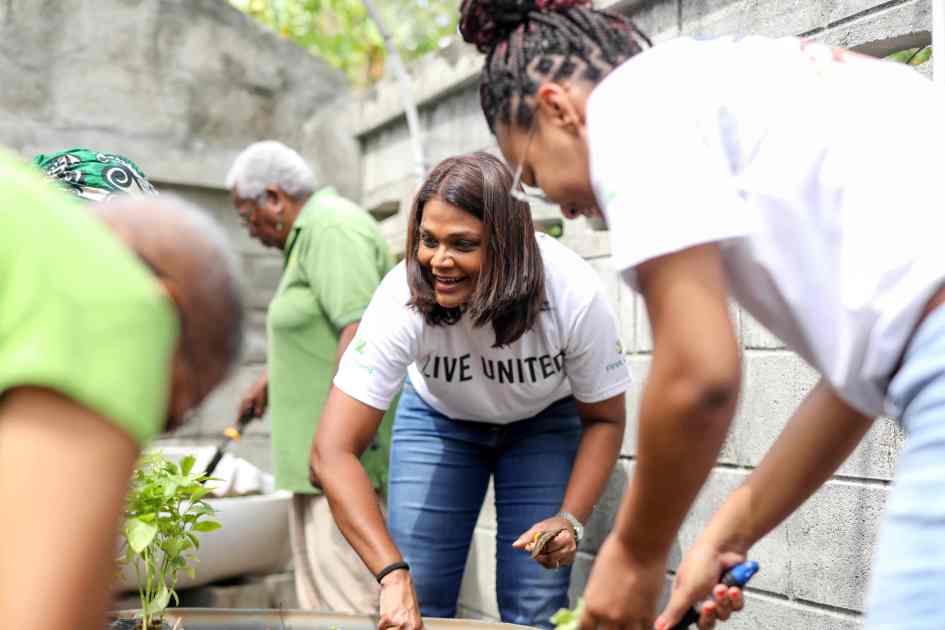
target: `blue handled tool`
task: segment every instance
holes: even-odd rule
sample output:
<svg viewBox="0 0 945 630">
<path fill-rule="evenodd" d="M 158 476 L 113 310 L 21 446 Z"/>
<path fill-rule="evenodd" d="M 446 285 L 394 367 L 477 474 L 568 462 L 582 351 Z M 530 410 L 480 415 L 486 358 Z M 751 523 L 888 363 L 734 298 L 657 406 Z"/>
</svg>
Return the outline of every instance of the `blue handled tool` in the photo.
<svg viewBox="0 0 945 630">
<path fill-rule="evenodd" d="M 747 561 L 733 567 L 724 573 L 720 580 L 721 583 L 728 587 L 736 586 L 739 587 L 744 587 L 747 583 L 759 569 L 758 563 L 754 561 Z M 701 613 L 694 608 L 690 608 L 684 617 L 675 625 L 669 630 L 686 630 L 690 625 L 698 622 Z"/>
</svg>

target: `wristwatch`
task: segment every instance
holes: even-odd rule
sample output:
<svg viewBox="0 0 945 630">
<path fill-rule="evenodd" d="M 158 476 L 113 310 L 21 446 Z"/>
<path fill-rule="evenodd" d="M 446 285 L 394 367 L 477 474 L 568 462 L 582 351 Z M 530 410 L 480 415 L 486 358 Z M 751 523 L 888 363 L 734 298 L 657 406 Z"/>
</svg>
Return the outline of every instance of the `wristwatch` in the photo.
<svg viewBox="0 0 945 630">
<path fill-rule="evenodd" d="M 568 521 L 574 533 L 576 543 L 580 543 L 584 536 L 584 527 L 576 517 L 567 511 L 561 511 L 557 515 Z"/>
</svg>

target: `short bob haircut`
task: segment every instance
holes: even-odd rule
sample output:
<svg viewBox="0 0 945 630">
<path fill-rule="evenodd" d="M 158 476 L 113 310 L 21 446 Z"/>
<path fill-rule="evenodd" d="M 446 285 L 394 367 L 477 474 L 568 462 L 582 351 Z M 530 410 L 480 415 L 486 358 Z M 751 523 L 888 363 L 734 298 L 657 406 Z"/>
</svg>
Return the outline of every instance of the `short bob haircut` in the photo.
<svg viewBox="0 0 945 630">
<path fill-rule="evenodd" d="M 453 325 L 466 313 L 477 328 L 491 323 L 495 333 L 494 348 L 512 344 L 533 327 L 545 301 L 544 268 L 528 204 L 514 199 L 510 194 L 513 176 L 501 160 L 486 152 L 476 152 L 446 159 L 438 164 L 426 178 L 416 196 L 409 216 L 406 252 L 406 268 L 411 297 L 408 304 L 422 314 L 428 325 Z M 446 309 L 436 302 L 431 271 L 419 264 L 417 259 L 424 206 L 433 197 L 473 215 L 482 221 L 484 255 L 477 285 L 468 303 L 460 308 Z"/>
</svg>

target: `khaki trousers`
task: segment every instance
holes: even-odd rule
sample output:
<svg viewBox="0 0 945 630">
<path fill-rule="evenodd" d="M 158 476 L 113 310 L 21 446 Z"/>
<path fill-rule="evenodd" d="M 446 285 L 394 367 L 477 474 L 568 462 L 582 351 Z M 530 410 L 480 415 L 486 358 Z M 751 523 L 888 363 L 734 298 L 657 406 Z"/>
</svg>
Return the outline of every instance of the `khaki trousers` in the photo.
<svg viewBox="0 0 945 630">
<path fill-rule="evenodd" d="M 310 610 L 368 615 L 378 615 L 379 587 L 373 575 L 367 568 L 336 526 L 326 496 L 310 494 L 293 494 L 290 510 L 290 534 L 297 596 L 301 608 Z"/>
</svg>

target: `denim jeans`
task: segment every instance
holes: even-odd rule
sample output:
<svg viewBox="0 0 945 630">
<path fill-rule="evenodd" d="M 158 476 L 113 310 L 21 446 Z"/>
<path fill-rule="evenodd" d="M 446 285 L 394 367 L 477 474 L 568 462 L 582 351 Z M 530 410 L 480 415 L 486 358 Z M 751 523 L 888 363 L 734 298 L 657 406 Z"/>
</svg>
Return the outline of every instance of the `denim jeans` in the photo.
<svg viewBox="0 0 945 630">
<path fill-rule="evenodd" d="M 888 396 L 906 433 L 905 443 L 899 457 L 895 479 L 888 501 L 873 563 L 873 575 L 867 600 L 865 630 L 928 630 L 945 628 L 945 490 L 945 308 L 940 307 L 929 315 L 916 332 L 905 354 L 902 366 L 891 381 Z"/>
<path fill-rule="evenodd" d="M 570 567 L 549 571 L 530 558 L 529 553 L 512 548 L 512 542 L 532 525 L 559 512 L 575 458 L 581 434 L 581 424 L 573 397 L 556 402 L 532 418 L 502 425 L 453 420 L 435 411 L 420 398 L 408 380 L 405 384 L 395 418 L 391 447 L 388 503 L 390 532 L 409 565 L 424 617 L 454 617 L 470 544 L 490 478 L 493 476 L 497 517 L 496 552 L 496 578 L 497 598 L 502 621 L 550 628 L 549 616 L 568 603 Z"/>
</svg>

